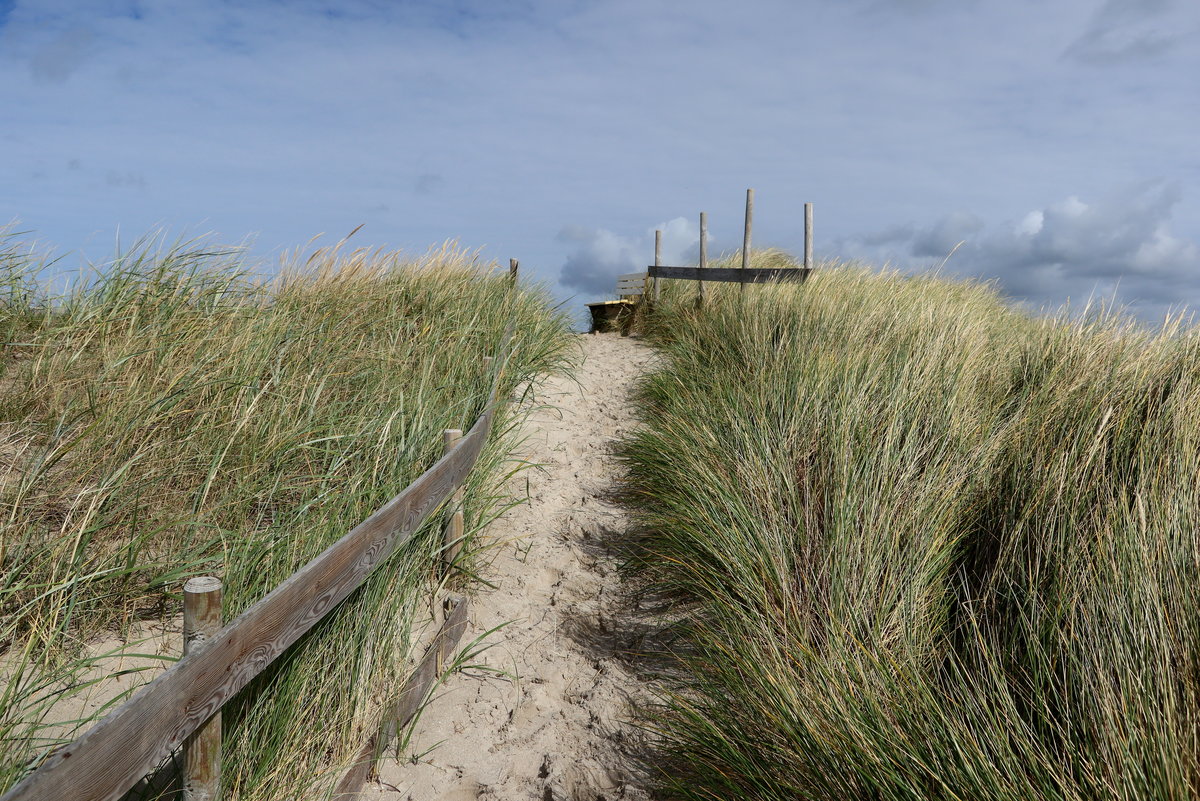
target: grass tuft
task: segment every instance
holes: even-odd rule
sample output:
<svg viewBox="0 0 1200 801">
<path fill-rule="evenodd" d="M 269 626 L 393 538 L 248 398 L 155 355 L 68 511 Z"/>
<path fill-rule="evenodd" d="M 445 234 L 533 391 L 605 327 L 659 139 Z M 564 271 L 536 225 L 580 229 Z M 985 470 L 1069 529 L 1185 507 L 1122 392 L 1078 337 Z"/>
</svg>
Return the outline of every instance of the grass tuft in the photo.
<svg viewBox="0 0 1200 801">
<path fill-rule="evenodd" d="M 137 245 L 60 297 L 51 297 L 31 280 L 42 267 L 9 238 L 0 249 L 0 575 L 0 792 L 99 715 L 63 720 L 63 701 L 92 680 L 88 643 L 133 632 L 140 620 L 175 619 L 182 580 L 207 573 L 224 579 L 226 620 L 254 603 L 418 476 L 440 455 L 443 428 L 469 428 L 486 404 L 491 381 L 481 357 L 495 354 L 507 323 L 515 319 L 514 354 L 503 376 L 502 393 L 560 364 L 570 345 L 568 322 L 539 289 L 512 291 L 505 274 L 451 242 L 419 258 L 338 246 L 294 256 L 272 280 L 259 279 L 243 266 L 240 253 L 201 242 Z M 403 547 L 342 605 L 225 708 L 226 790 L 228 798 L 265 799 L 318 796 L 378 723 L 381 704 L 405 679 L 438 574 L 441 532 L 436 521 Z M 491 443 L 467 488 L 469 520 L 483 521 L 502 500 L 495 487 L 504 470 L 506 439 Z M 511 429 L 513 420 L 503 412 L 495 430 Z"/>
<path fill-rule="evenodd" d="M 1034 318 L 1007 306 L 992 285 L 875 271 L 852 265 L 824 265 L 803 285 L 708 286 L 709 304 L 697 310 L 693 282 L 667 282 L 659 309 L 646 320 L 647 334 L 668 358 L 639 388 L 641 426 L 622 446 L 639 533 L 634 570 L 677 603 L 680 679 L 648 713 L 670 756 L 661 775 L 666 795 L 686 799 L 1076 799 L 1195 798 L 1200 791 L 1200 470 L 1200 334 L 1175 320 L 1151 332 L 1105 309 L 1051 319 Z"/>
</svg>

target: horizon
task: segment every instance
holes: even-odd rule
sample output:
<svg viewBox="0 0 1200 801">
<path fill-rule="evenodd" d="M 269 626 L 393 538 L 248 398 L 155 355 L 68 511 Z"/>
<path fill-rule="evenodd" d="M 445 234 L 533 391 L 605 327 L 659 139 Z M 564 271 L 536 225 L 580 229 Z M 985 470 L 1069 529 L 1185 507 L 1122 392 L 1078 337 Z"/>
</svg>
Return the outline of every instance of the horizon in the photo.
<svg viewBox="0 0 1200 801">
<path fill-rule="evenodd" d="M 57 253 L 64 271 L 110 259 L 120 232 L 185 239 L 208 231 L 221 244 L 248 243 L 248 258 L 266 266 L 325 231 L 325 245 L 362 226 L 352 243 L 418 254 L 451 238 L 497 262 L 520 259 L 523 274 L 549 284 L 556 299 L 583 302 L 611 294 L 615 277 L 652 262 L 654 229 L 664 230 L 664 261 L 685 260 L 697 249 L 699 211 L 708 211 L 712 252 L 740 248 L 744 190 L 756 188 L 754 244 L 800 252 L 803 203 L 814 202 L 817 259 L 855 259 L 917 273 L 944 262 L 947 274 L 995 280 L 1016 303 L 1047 310 L 1088 297 L 1112 298 L 1149 322 L 1182 304 L 1200 305 L 1200 206 L 1191 141 L 1200 113 L 1189 76 L 1200 69 L 1200 8 L 1177 0 L 1072 0 L 1046 8 L 1031 1 L 853 0 L 845 4 L 758 2 L 733 10 L 723 4 L 553 3 L 537 0 L 502 9 L 482 2 L 161 4 L 0 1 L 0 95 L 16 110 L 2 136 L 0 225 L 14 224 Z"/>
</svg>

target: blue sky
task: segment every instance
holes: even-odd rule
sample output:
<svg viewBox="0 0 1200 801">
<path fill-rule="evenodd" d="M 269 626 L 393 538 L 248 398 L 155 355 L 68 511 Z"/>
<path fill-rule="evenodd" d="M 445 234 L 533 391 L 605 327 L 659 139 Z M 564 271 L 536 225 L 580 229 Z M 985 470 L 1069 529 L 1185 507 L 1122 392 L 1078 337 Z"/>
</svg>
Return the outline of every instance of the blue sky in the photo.
<svg viewBox="0 0 1200 801">
<path fill-rule="evenodd" d="M 1200 304 L 1200 83 L 1200 5 L 1192 0 L 894 0 L 691 2 L 532 0 L 521 2 L 263 2 L 0 0 L 0 222 L 14 221 L 72 265 L 111 258 L 115 244 L 164 226 L 174 236 L 212 232 L 222 242 L 252 241 L 252 257 L 270 262 L 321 233 L 334 240 L 364 223 L 355 241 L 416 251 L 451 237 L 501 260 L 520 257 L 524 270 L 583 302 L 611 292 L 612 278 L 650 261 L 654 227 L 666 228 L 668 260 L 684 260 L 696 244 L 698 211 L 708 211 L 714 252 L 738 247 L 745 187 L 756 189 L 755 243 L 800 249 L 803 202 L 815 203 L 817 257 L 855 257 L 916 270 L 945 261 L 947 271 L 995 278 L 1016 298 L 1042 306 L 1114 293 L 1150 319 L 1178 303 Z"/>
</svg>

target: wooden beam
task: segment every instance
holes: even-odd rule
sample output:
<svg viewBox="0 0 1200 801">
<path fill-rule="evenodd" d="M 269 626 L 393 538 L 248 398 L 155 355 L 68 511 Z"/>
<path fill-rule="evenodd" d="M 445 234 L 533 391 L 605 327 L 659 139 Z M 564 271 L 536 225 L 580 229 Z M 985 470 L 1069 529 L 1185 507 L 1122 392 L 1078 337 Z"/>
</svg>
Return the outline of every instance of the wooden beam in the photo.
<svg viewBox="0 0 1200 801">
<path fill-rule="evenodd" d="M 751 246 L 752 218 L 753 214 L 754 190 L 751 188 L 747 189 L 745 214 L 744 233 L 744 240 L 742 252 L 742 260 L 741 269 L 748 269 L 750 256 Z"/>
<path fill-rule="evenodd" d="M 800 267 L 792 268 L 710 268 L 702 270 L 696 267 L 650 266 L 651 276 L 660 279 L 673 279 L 702 280 L 708 282 L 753 283 L 766 283 L 774 281 L 785 282 L 797 282 L 805 280 L 811 271 Z"/>
<path fill-rule="evenodd" d="M 643 280 L 647 278 L 647 272 L 641 272 L 639 273 L 635 273 L 619 275 L 617 277 L 617 281 L 638 280 Z"/>
<path fill-rule="evenodd" d="M 661 265 L 661 259 L 662 235 L 662 230 L 655 230 L 655 240 L 654 261 L 655 265 Z M 660 296 L 660 285 L 656 279 L 653 283 L 653 299 L 656 304 Z"/>
<path fill-rule="evenodd" d="M 464 534 L 464 518 L 462 508 L 463 492 L 462 487 L 457 487 L 452 495 L 450 514 L 444 530 L 443 552 L 442 554 L 444 571 L 447 575 L 457 560 L 461 550 L 462 541 Z M 445 429 L 443 433 L 443 451 L 444 455 L 451 453 L 462 438 L 462 431 L 458 429 Z"/>
<path fill-rule="evenodd" d="M 468 606 L 466 598 L 453 597 L 449 600 L 451 608 L 433 641 L 385 715 L 380 730 L 361 747 L 354 763 L 335 788 L 332 798 L 338 801 L 349 801 L 360 798 L 360 791 L 370 776 L 376 761 L 387 746 L 424 704 L 439 677 L 438 664 L 445 663 L 456 647 L 466 630 Z"/>
<path fill-rule="evenodd" d="M 222 755 L 222 716 L 219 708 L 206 722 L 184 741 L 184 766 L 182 795 L 183 801 L 218 801 L 220 794 Z M 193 652 L 220 631 L 222 618 L 222 582 L 215 577 L 206 576 L 189 579 L 183 586 L 184 611 L 183 628 L 184 646 L 184 656 Z"/>
<path fill-rule="evenodd" d="M 700 222 L 699 267 L 703 272 L 707 267 L 707 216 L 705 212 L 700 212 Z M 697 305 L 703 306 L 705 297 L 704 281 L 702 277 L 698 281 L 698 288 Z"/>
</svg>

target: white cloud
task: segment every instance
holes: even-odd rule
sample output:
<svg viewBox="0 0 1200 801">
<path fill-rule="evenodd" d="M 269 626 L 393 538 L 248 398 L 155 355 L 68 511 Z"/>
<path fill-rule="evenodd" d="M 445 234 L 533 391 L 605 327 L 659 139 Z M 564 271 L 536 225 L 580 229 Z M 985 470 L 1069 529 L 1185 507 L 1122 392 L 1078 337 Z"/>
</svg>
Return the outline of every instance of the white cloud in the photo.
<svg viewBox="0 0 1200 801">
<path fill-rule="evenodd" d="M 571 244 L 571 250 L 560 271 L 559 280 L 560 285 L 576 290 L 591 299 L 614 294 L 616 277 L 622 274 L 644 271 L 654 260 L 655 230 L 662 230 L 662 262 L 667 265 L 680 265 L 692 262 L 699 243 L 699 228 L 693 221 L 680 217 L 665 222 L 636 236 L 623 236 L 602 228 L 588 228 L 580 226 L 567 226 L 560 231 L 559 240 Z"/>
<path fill-rule="evenodd" d="M 858 242 L 865 253 L 911 248 L 938 260 L 959 241 L 994 235 L 1004 219 L 1029 253 L 1082 247 L 1063 238 L 1088 221 L 1097 188 L 1163 174 L 1194 186 L 1195 131 L 1200 125 L 1193 75 L 1200 74 L 1200 48 L 1178 45 L 1115 70 L 1097 70 L 1062 56 L 1064 47 L 1095 27 L 1092 51 L 1122 54 L 1129 43 L 1194 30 L 1200 4 L 1179 0 L 1141 20 L 1125 7 L 1155 9 L 1163 0 L 1125 0 L 1094 16 L 1103 0 L 1047 4 L 1034 0 L 861 0 L 846 4 L 764 0 L 747 5 L 700 0 L 687 5 L 621 0 L 599 3 L 376 0 L 210 3 L 188 0 L 0 0 L 0 104 L 19 112 L 0 137 L 0 220 L 15 219 L 62 248 L 106 259 L 115 229 L 141 233 L 161 223 L 178 232 L 199 227 L 236 242 L 257 231 L 256 258 L 305 241 L 318 231 L 345 232 L 368 220 L 360 239 L 416 250 L 454 236 L 505 262 L 513 256 L 536 278 L 574 282 L 643 268 L 653 251 L 642 224 L 704 209 L 720 237 L 740 241 L 743 188 L 757 187 L 755 241 L 799 249 L 803 201 L 817 203 L 817 249 L 863 230 L 880 232 Z M 1200 236 L 1200 194 L 1177 206 L 1177 220 L 1159 237 L 1151 226 L 1117 248 L 1151 265 L 1188 258 L 1187 243 Z M 1028 198 L 1064 198 L 1074 191 L 1090 204 L 1073 226 L 1068 208 L 1027 218 Z M 594 226 L 581 242 L 555 236 L 572 219 Z M 974 212 L 938 218 L 948 208 Z"/>
</svg>

